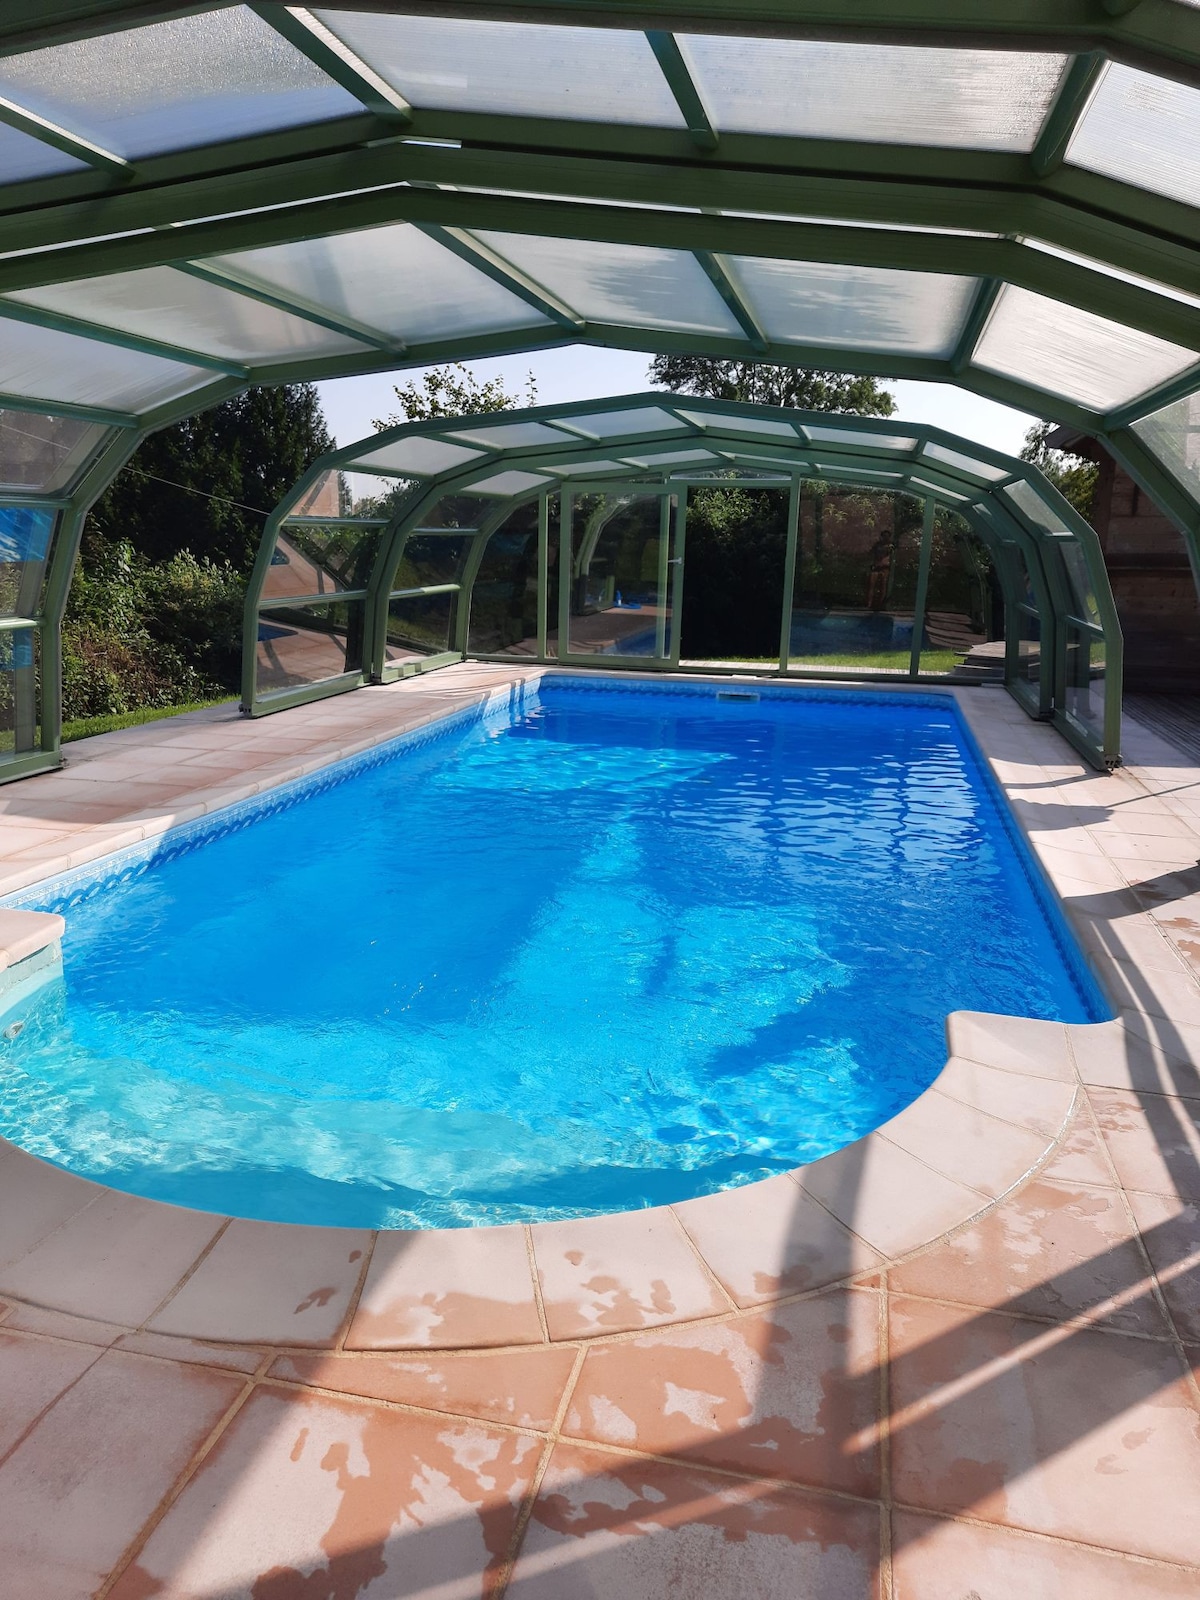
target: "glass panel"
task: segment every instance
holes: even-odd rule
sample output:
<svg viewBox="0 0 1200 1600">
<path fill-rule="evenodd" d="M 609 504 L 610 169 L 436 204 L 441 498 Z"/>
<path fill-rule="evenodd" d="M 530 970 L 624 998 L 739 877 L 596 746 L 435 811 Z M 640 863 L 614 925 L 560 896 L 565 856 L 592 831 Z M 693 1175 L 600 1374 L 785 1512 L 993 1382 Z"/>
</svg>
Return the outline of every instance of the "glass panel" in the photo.
<svg viewBox="0 0 1200 1600">
<path fill-rule="evenodd" d="M 1067 532 L 1065 522 L 1057 510 L 1045 501 L 1028 481 L 1019 479 L 1003 488 L 1002 494 L 1010 500 L 1024 513 L 1026 518 L 1047 531 L 1058 534 Z"/>
<path fill-rule="evenodd" d="M 474 494 L 459 493 L 442 496 L 432 507 L 428 507 L 421 515 L 415 532 L 430 529 L 446 529 L 477 530 L 502 503 L 498 500 L 489 500 Z"/>
<path fill-rule="evenodd" d="M 1200 89 L 1115 62 L 1110 63 L 1067 151 L 1067 161 L 1145 189 L 1150 189 L 1192 205 L 1200 204 Z"/>
<path fill-rule="evenodd" d="M 1200 392 L 1181 399 L 1132 424 L 1132 428 L 1161 463 L 1194 498 L 1200 501 Z"/>
<path fill-rule="evenodd" d="M 269 611 L 259 617 L 256 665 L 256 694 L 267 695 L 314 684 L 348 673 L 362 671 L 365 616 L 365 600 Z"/>
<path fill-rule="evenodd" d="M 972 365 L 1008 376 L 1102 412 L 1124 404 L 1196 363 L 1197 353 L 1086 311 L 1008 284 L 1002 290 L 972 357 Z"/>
<path fill-rule="evenodd" d="M 707 35 L 682 35 L 680 41 L 699 88 L 720 129 L 804 137 L 1018 151 L 1031 151 L 1064 70 L 1066 57 L 1056 55 L 734 37 Z"/>
<path fill-rule="evenodd" d="M 434 595 L 391 600 L 389 604 L 385 648 L 385 661 L 395 664 L 445 652 L 451 648 L 454 624 L 460 597 L 458 591 Z"/>
<path fill-rule="evenodd" d="M 787 533 L 789 491 L 714 486 L 692 489 L 688 499 L 681 629 L 681 653 L 690 661 L 749 660 L 778 665 Z"/>
<path fill-rule="evenodd" d="M 673 645 L 676 567 L 672 561 L 670 546 L 673 517 L 669 517 L 665 543 L 661 531 L 661 497 L 655 495 L 617 494 L 587 494 L 574 501 L 571 529 L 572 578 L 569 605 L 569 651 L 574 654 L 669 659 Z"/>
<path fill-rule="evenodd" d="M 37 628 L 27 628 L 0 632 L 0 754 L 15 755 L 30 752 L 40 748 L 41 729 L 40 640 Z"/>
<path fill-rule="evenodd" d="M 264 583 L 262 596 L 264 600 L 364 589 L 370 580 L 382 529 L 358 525 L 329 523 L 284 526 L 276 536 L 276 545 Z"/>
<path fill-rule="evenodd" d="M 725 258 L 769 340 L 946 356 L 953 351 L 976 292 L 978 280 L 931 273 L 736 256 Z"/>
<path fill-rule="evenodd" d="M 965 662 L 973 669 L 987 669 L 999 673 L 1004 665 L 1004 613 L 1003 594 L 991 552 L 961 516 L 940 506 L 935 516 L 919 668 L 922 673 L 952 673 Z"/>
<path fill-rule="evenodd" d="M 789 666 L 826 667 L 880 673 L 908 673 L 911 655 L 923 514 L 923 504 L 914 497 L 866 488 L 839 488 L 817 479 L 802 483 L 796 575 L 791 616 Z"/>
<path fill-rule="evenodd" d="M 49 120 L 83 134 L 121 156 L 133 158 L 361 112 L 363 106 L 244 6 L 127 29 L 0 60 L 0 92 Z"/>
<path fill-rule="evenodd" d="M 537 657 L 538 525 L 539 506 L 536 501 L 518 508 L 506 522 L 489 537 L 471 590 L 467 650 L 472 653 Z"/>
<path fill-rule="evenodd" d="M 68 172 L 81 172 L 89 170 L 88 164 L 78 160 L 33 137 L 0 122 L 0 182 L 7 184 Z"/>
<path fill-rule="evenodd" d="M 480 451 L 426 436 L 410 436 L 362 454 L 356 458 L 359 465 L 370 465 L 403 474 L 431 476 L 472 461 L 481 461 L 483 457 Z"/>
<path fill-rule="evenodd" d="M 10 298 L 153 339 L 239 360 L 264 361 L 275 358 L 360 351 L 364 348 L 359 342 L 183 272 L 164 266 L 13 293 Z"/>
<path fill-rule="evenodd" d="M 504 496 L 525 493 L 545 486 L 548 481 L 544 475 L 516 470 L 511 470 L 493 475 L 470 486 L 470 492 Z"/>
<path fill-rule="evenodd" d="M 0 408 L 0 481 L 4 486 L 52 493 L 65 488 L 83 465 L 93 455 L 109 430 L 100 424 L 9 408 Z"/>
<path fill-rule="evenodd" d="M 460 582 L 475 534 L 461 536 L 442 534 L 411 534 L 406 541 L 389 586 L 392 591 Z"/>
<path fill-rule="evenodd" d="M 391 517 L 414 488 L 414 480 L 334 468 L 324 473 L 299 495 L 289 509 L 289 517 L 315 517 L 337 519 L 356 517 Z"/>
<path fill-rule="evenodd" d="M 684 122 L 643 33 L 628 31 L 416 16 L 394 17 L 319 10 L 316 16 L 415 107 L 499 114 L 680 127 Z"/>
<path fill-rule="evenodd" d="M 409 223 L 269 247 L 215 258 L 222 264 L 253 280 L 297 296 L 410 343 L 443 336 L 548 326 L 550 319 Z"/>
<path fill-rule="evenodd" d="M 0 506 L 0 615 L 31 617 L 40 613 L 43 576 L 59 514 L 51 509 Z"/>
<path fill-rule="evenodd" d="M 478 237 L 589 321 L 718 333 L 743 339 L 743 331 L 694 257 L 683 251 L 581 240 L 480 231 Z"/>
<path fill-rule="evenodd" d="M 561 421 L 564 428 L 575 429 L 599 439 L 608 439 L 624 435 L 687 431 L 685 424 L 668 412 L 656 407 L 646 407 L 588 414 L 573 414 L 562 416 Z"/>
<path fill-rule="evenodd" d="M 1100 627 L 1100 610 L 1083 551 L 1076 541 L 1061 540 L 1055 545 L 1062 562 L 1073 613 L 1082 620 Z"/>
<path fill-rule="evenodd" d="M 1099 745 L 1103 744 L 1106 682 L 1105 646 L 1103 640 L 1071 624 L 1067 624 L 1065 631 L 1065 712 Z"/>
<path fill-rule="evenodd" d="M 944 464 L 963 472 L 973 478 L 990 482 L 1000 481 L 1011 476 L 1011 468 L 992 465 L 939 444 L 930 440 L 923 448 L 922 455 L 926 460 Z"/>
<path fill-rule="evenodd" d="M 0 324 L 0 389 L 35 399 L 97 405 L 130 412 L 144 410 L 215 381 L 212 372 L 62 332 L 4 319 Z"/>
</svg>

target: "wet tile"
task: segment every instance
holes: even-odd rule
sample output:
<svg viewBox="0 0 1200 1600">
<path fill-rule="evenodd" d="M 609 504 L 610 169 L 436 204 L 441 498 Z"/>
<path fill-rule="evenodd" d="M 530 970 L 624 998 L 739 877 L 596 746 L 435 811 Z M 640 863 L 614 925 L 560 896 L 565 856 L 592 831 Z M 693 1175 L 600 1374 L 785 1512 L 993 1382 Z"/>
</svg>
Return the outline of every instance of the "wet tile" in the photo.
<svg viewBox="0 0 1200 1600">
<path fill-rule="evenodd" d="M 0 1459 L 4 1458 L 41 1414 L 100 1357 L 101 1351 L 94 1347 L 37 1338 L 12 1331 L 6 1326 L 0 1329 L 0 1426 Z"/>
<path fill-rule="evenodd" d="M 270 1367 L 270 1377 L 360 1396 L 541 1430 L 550 1429 L 577 1357 L 576 1347 L 539 1345 L 496 1352 L 421 1357 L 365 1354 L 328 1356 L 283 1355 Z"/>
<path fill-rule="evenodd" d="M 973 1215 L 988 1202 L 982 1195 L 933 1171 L 917 1158 L 882 1139 L 870 1136 L 798 1171 L 803 1188 L 884 1256 L 892 1258 L 925 1244 Z"/>
<path fill-rule="evenodd" d="M 1092 1124 L 1085 1107 L 1081 1107 L 1049 1162 L 1041 1169 L 1040 1178 L 1056 1182 L 1112 1188 L 1116 1186 L 1116 1179 L 1102 1143 Z"/>
<path fill-rule="evenodd" d="M 99 1186 L 40 1160 L 0 1139 L 0 1264 L 5 1265 L 21 1258 L 42 1239 L 104 1192 Z"/>
<path fill-rule="evenodd" d="M 1194 1600 L 1200 1574 L 1062 1542 L 1028 1538 L 1002 1529 L 896 1512 L 893 1516 L 893 1600 L 1037 1600 L 1171 1600 Z"/>
<path fill-rule="evenodd" d="M 892 1486 L 895 1500 L 911 1508 L 970 1515 L 1060 1537 L 1172 1561 L 1200 1563 L 1200 1446 L 1195 1405 L 1173 1345 L 1120 1337 L 1089 1329 L 1048 1329 L 1014 1318 L 891 1297 Z"/>
<path fill-rule="evenodd" d="M 511 1600 L 593 1600 L 599 1596 L 633 1600 L 661 1600 L 668 1595 L 703 1596 L 705 1600 L 746 1600 L 750 1597 L 818 1597 L 822 1600 L 878 1600 L 879 1522 L 876 1508 L 812 1497 L 799 1490 L 780 1490 L 718 1477 L 698 1467 L 632 1460 L 560 1443 L 555 1449 L 507 1592 Z"/>
<path fill-rule="evenodd" d="M 784 1175 L 679 1204 L 672 1208 L 707 1264 L 739 1305 L 750 1306 L 848 1277 L 879 1261 L 879 1255 Z"/>
<path fill-rule="evenodd" d="M 346 1345 L 354 1349 L 482 1347 L 541 1342 L 543 1335 L 536 1304 L 524 1231 L 519 1226 L 428 1231 L 394 1231 L 380 1234 Z"/>
<path fill-rule="evenodd" d="M 252 1343 L 328 1345 L 334 1341 L 359 1278 L 371 1235 L 364 1230 L 309 1227 L 234 1219 L 186 1283 L 150 1323 L 154 1331 L 195 1338 Z"/>
<path fill-rule="evenodd" d="M 129 1545 L 165 1493 L 241 1391 L 242 1381 L 234 1377 L 108 1350 L 69 1390 L 0 1467 L 0 1527 L 4 1528 L 4 1587 L 14 1600 L 88 1600 Z"/>
<path fill-rule="evenodd" d="M 1200 1346 L 1200 1205 L 1162 1196 L 1130 1193 L 1129 1200 L 1145 1247 L 1158 1279 L 1170 1314 L 1181 1337 Z"/>
<path fill-rule="evenodd" d="M 142 1331 L 137 1333 L 123 1334 L 117 1342 L 117 1348 L 129 1352 L 250 1375 L 256 1371 L 266 1352 L 235 1345 L 208 1344 L 202 1341 Z"/>
<path fill-rule="evenodd" d="M 161 1204 L 113 1191 L 106 1191 L 3 1273 L 3 1286 L 15 1294 L 78 1315 L 135 1326 L 145 1320 L 186 1271 L 222 1223 L 218 1217 Z"/>
<path fill-rule="evenodd" d="M 1151 1094 L 1137 1095 L 1120 1091 L 1096 1089 L 1090 1095 L 1100 1130 L 1122 1183 L 1128 1188 L 1200 1200 L 1200 1101 Z"/>
<path fill-rule="evenodd" d="M 998 1119 L 931 1089 L 877 1130 L 881 1136 L 939 1172 L 992 1198 L 1008 1190 L 1036 1165 L 1050 1147 L 1048 1137 Z"/>
<path fill-rule="evenodd" d="M 521 1498 L 530 1487 L 541 1449 L 539 1440 L 463 1422 L 440 1421 L 355 1400 L 264 1388 L 252 1395 L 112 1592 L 112 1600 L 195 1600 L 199 1596 L 236 1600 L 281 1600 L 302 1594 L 408 1600 L 477 1600 L 509 1547 Z"/>
<path fill-rule="evenodd" d="M 1073 1081 L 1075 1076 L 1067 1045 L 1066 1032 L 1061 1024 L 1019 1017 L 971 1012 L 955 1012 L 947 1018 L 947 1036 L 951 1055 L 963 1057 L 1000 1069 L 1025 1073 L 1031 1076 Z"/>
<path fill-rule="evenodd" d="M 879 1417 L 879 1299 L 872 1293 L 835 1289 L 809 1299 L 720 1323 L 670 1329 L 589 1349 L 567 1413 L 563 1431 L 593 1443 L 611 1445 L 871 1496 L 879 1493 L 879 1464 L 874 1432 Z"/>
<path fill-rule="evenodd" d="M 890 1282 L 894 1290 L 965 1304 L 1064 1319 L 1084 1314 L 1101 1314 L 1111 1325 L 1161 1337 L 1166 1331 L 1149 1287 L 1136 1235 L 1119 1195 L 1115 1191 L 1060 1184 L 1036 1179 L 966 1229 L 892 1271 Z"/>
<path fill-rule="evenodd" d="M 1002 1120 L 1050 1137 L 1057 1135 L 1071 1109 L 1076 1091 L 1074 1083 L 1034 1077 L 988 1066 L 959 1057 L 952 1057 L 936 1080 L 936 1091 Z"/>
<path fill-rule="evenodd" d="M 727 1311 L 730 1307 L 703 1269 L 678 1222 L 667 1208 L 657 1208 L 608 1216 L 537 1225 L 531 1230 L 550 1338 L 564 1339 L 631 1330 Z"/>
</svg>

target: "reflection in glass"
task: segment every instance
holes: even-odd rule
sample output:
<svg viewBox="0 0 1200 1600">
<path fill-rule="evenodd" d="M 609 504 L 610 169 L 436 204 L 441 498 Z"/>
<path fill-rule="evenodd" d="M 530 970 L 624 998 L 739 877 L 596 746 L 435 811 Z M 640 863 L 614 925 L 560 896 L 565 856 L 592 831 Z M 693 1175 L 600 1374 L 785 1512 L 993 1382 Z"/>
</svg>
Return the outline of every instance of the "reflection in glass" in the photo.
<svg viewBox="0 0 1200 1600">
<path fill-rule="evenodd" d="M 645 494 L 595 493 L 580 495 L 572 504 L 568 650 L 572 653 L 668 660 L 673 649 L 675 567 L 670 553 L 670 516 L 663 530 L 662 496 Z"/>
<path fill-rule="evenodd" d="M 327 603 L 315 606 L 274 609 L 259 616 L 256 667 L 256 691 L 261 695 L 279 693 L 362 670 L 365 615 L 365 601 Z"/>
<path fill-rule="evenodd" d="M 392 663 L 414 660 L 443 653 L 450 649 L 459 594 L 455 591 L 391 600 L 389 604 L 386 630 L 385 661 Z"/>
<path fill-rule="evenodd" d="M 41 708 L 38 631 L 32 627 L 0 631 L 0 753 L 11 756 L 30 752 L 39 748 L 41 733 Z"/>
<path fill-rule="evenodd" d="M 0 615 L 33 617 L 40 612 L 44 574 L 58 513 L 50 508 L 0 506 Z"/>
<path fill-rule="evenodd" d="M 0 483 L 7 487 L 52 493 L 66 486 L 99 445 L 107 430 L 104 426 L 75 419 L 4 407 L 0 409 Z"/>
<path fill-rule="evenodd" d="M 952 673 L 965 661 L 974 669 L 1000 671 L 1004 661 L 1004 615 L 1002 591 L 991 552 L 961 516 L 939 506 L 934 522 L 919 669 L 923 673 Z"/>
<path fill-rule="evenodd" d="M 474 534 L 461 536 L 442 534 L 412 534 L 406 540 L 390 586 L 391 592 L 450 583 L 459 583 L 474 539 Z"/>
<path fill-rule="evenodd" d="M 325 524 L 290 524 L 280 528 L 263 587 L 263 600 L 360 590 L 369 583 L 382 529 L 361 524 L 332 522 Z"/>
<path fill-rule="evenodd" d="M 520 507 L 489 537 L 471 591 L 467 648 L 471 653 L 537 656 L 538 517 L 539 507 L 537 500 Z"/>
</svg>

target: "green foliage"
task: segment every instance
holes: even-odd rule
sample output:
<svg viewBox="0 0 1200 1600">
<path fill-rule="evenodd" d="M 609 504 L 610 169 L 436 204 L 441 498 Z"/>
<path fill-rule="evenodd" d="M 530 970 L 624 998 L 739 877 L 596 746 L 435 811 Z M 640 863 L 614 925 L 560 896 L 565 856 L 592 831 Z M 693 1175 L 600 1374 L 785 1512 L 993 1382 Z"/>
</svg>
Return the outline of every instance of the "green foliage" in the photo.
<svg viewBox="0 0 1200 1600">
<path fill-rule="evenodd" d="M 1020 458 L 1036 465 L 1067 500 L 1084 518 L 1090 521 L 1094 503 L 1099 471 L 1097 464 L 1081 456 L 1050 447 L 1048 440 L 1056 425 L 1050 422 L 1041 422 L 1027 432 Z"/>
<path fill-rule="evenodd" d="M 896 411 L 894 396 L 874 378 L 758 362 L 720 359 L 688 355 L 657 355 L 648 370 L 651 381 L 673 391 L 721 400 L 737 401 L 807 410 L 839 412 L 888 417 Z"/>
<path fill-rule="evenodd" d="M 460 361 L 426 371 L 419 380 L 393 388 L 401 409 L 385 418 L 373 420 L 373 426 L 380 431 L 413 422 L 425 421 L 440 417 L 496 412 L 535 405 L 537 400 L 536 382 L 532 372 L 527 373 L 524 396 L 509 394 L 503 375 L 484 381 Z"/>
</svg>

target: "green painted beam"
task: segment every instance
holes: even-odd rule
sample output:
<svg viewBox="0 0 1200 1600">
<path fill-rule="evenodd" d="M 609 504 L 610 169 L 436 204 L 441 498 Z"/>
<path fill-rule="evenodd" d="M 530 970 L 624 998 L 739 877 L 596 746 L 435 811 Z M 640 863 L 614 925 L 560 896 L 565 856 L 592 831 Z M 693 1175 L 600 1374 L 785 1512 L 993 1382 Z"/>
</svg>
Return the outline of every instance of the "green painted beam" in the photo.
<svg viewBox="0 0 1200 1600">
<path fill-rule="evenodd" d="M 208 283 L 318 325 L 392 356 L 402 356 L 405 347 L 403 342 L 356 320 L 318 305 L 301 296 L 275 288 L 224 263 L 188 261 L 171 263 L 179 270 Z"/>
<path fill-rule="evenodd" d="M 1059 169 L 1064 161 L 1067 149 L 1104 70 L 1105 58 L 1101 52 L 1091 52 L 1073 59 L 1030 156 L 1030 164 L 1036 176 L 1042 178 Z"/>
<path fill-rule="evenodd" d="M 125 179 L 133 173 L 133 166 L 128 160 L 79 134 L 51 121 L 5 97 L 0 96 L 0 122 L 30 136 L 91 167 Z"/>
<path fill-rule="evenodd" d="M 90 339 L 96 342 L 245 379 L 249 369 L 243 364 L 221 357 L 138 335 L 111 326 L 9 299 L 0 299 L 0 318 Z"/>
<path fill-rule="evenodd" d="M 646 38 L 665 78 L 694 143 L 702 150 L 716 150 L 719 141 L 712 118 L 692 77 L 677 41 L 671 32 L 656 30 L 646 31 Z"/>
<path fill-rule="evenodd" d="M 88 405 L 16 394 L 10 391 L 0 391 L 0 409 L 11 408 L 41 414 L 61 416 L 123 429 L 136 429 L 139 425 L 138 418 L 134 414 Z"/>
<path fill-rule="evenodd" d="M 950 372 L 956 377 L 962 374 L 970 364 L 977 345 L 996 302 L 1003 284 L 1000 279 L 989 277 L 982 280 L 968 314 L 957 344 L 950 358 Z"/>
<path fill-rule="evenodd" d="M 251 0 L 250 9 L 334 81 L 360 100 L 368 110 L 387 119 L 407 125 L 411 120 L 411 107 L 399 93 L 364 62 L 339 38 L 306 9 L 274 3 L 261 3 Z"/>
<path fill-rule="evenodd" d="M 748 301 L 739 291 L 725 262 L 713 252 L 706 250 L 693 251 L 695 259 L 704 271 L 739 324 L 755 352 L 764 352 L 770 343 L 769 339 Z"/>
<path fill-rule="evenodd" d="M 564 329 L 580 334 L 584 328 L 584 319 L 567 304 L 466 229 L 424 224 L 420 230 L 432 239 Z"/>
</svg>

